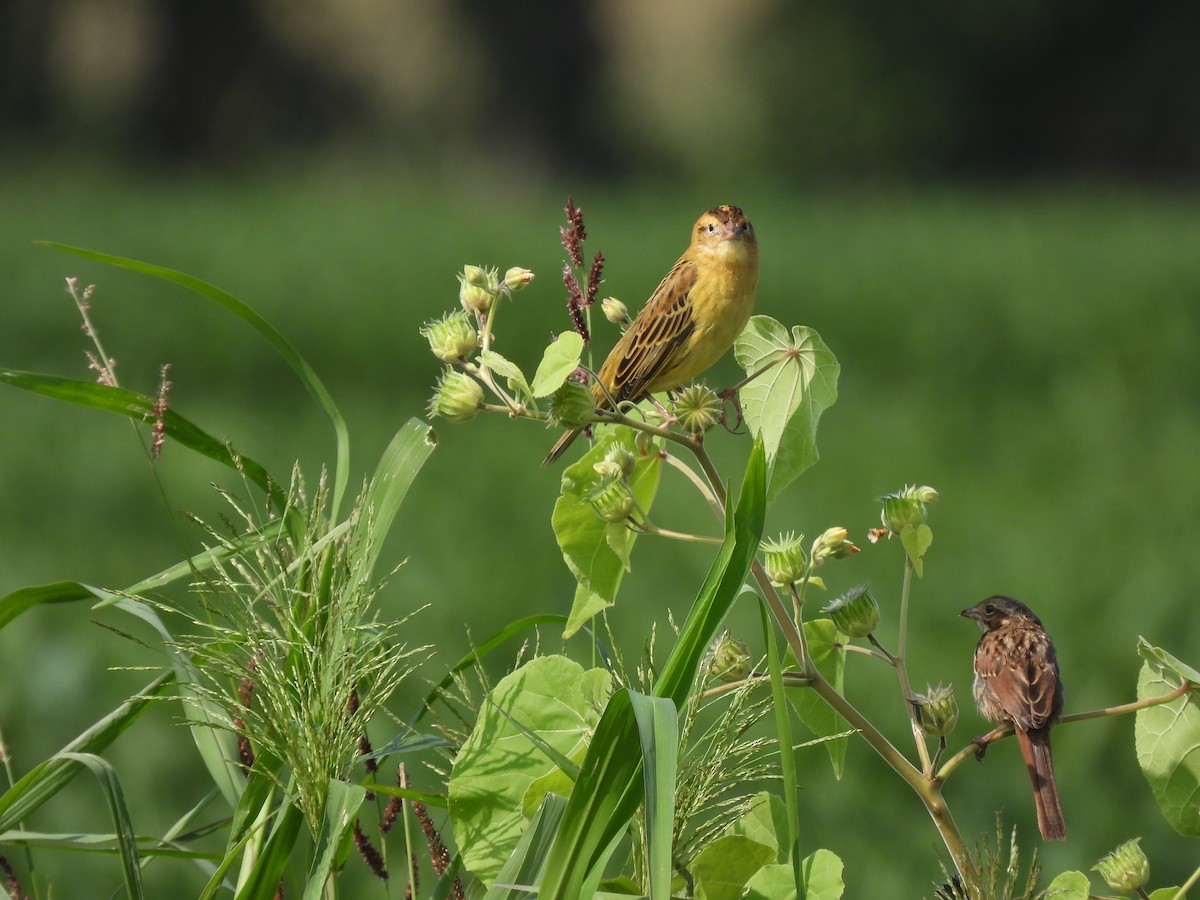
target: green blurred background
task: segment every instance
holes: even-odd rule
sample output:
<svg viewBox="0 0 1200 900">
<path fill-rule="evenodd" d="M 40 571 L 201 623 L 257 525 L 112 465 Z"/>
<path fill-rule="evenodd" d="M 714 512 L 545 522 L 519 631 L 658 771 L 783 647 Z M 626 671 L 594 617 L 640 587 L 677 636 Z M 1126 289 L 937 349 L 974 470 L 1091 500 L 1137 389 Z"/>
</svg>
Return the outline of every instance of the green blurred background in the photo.
<svg viewBox="0 0 1200 900">
<path fill-rule="evenodd" d="M 1199 509 L 1200 311 L 1200 7 L 1193 3 L 834 4 L 672 2 L 307 4 L 17 0 L 0 11 L 0 165 L 3 169 L 0 263 L 7 285 L 0 365 L 86 378 L 85 340 L 62 278 L 97 284 L 92 314 L 125 387 L 153 393 L 161 364 L 171 363 L 172 407 L 284 477 L 297 458 L 311 481 L 332 457 L 332 433 L 294 376 L 248 328 L 186 291 L 31 245 L 48 238 L 183 269 L 235 293 L 283 331 L 319 372 L 350 423 L 353 480 L 367 477 L 394 431 L 423 408 L 438 369 L 416 328 L 456 303 L 455 272 L 465 263 L 529 266 L 540 278 L 501 313 L 499 350 L 531 367 L 550 333 L 566 327 L 558 229 L 568 193 L 585 209 L 590 249 L 607 257 L 605 291 L 637 307 L 678 254 L 698 212 L 723 201 L 740 204 L 755 221 L 763 251 L 759 312 L 817 329 L 843 363 L 839 402 L 821 422 L 821 461 L 773 508 L 768 531 L 847 525 L 864 553 L 824 572 L 833 591 L 870 579 L 885 606 L 884 643 L 893 643 L 901 549 L 866 542 L 880 495 L 912 482 L 937 486 L 933 544 L 913 605 L 911 672 L 915 683 L 953 681 L 965 711 L 952 747 L 983 729 L 968 700 L 974 628 L 956 612 L 992 592 L 1014 593 L 1038 610 L 1058 645 L 1070 712 L 1132 700 L 1140 634 L 1196 664 Z M 169 447 L 152 472 L 127 423 L 8 389 L 0 393 L 0 592 L 66 578 L 119 589 L 199 548 L 182 510 L 214 521 L 225 509 L 209 482 L 242 491 L 228 472 Z M 567 612 L 573 588 L 548 526 L 560 474 L 537 465 L 554 435 L 495 416 L 457 427 L 438 422 L 439 445 L 402 512 L 386 556 L 404 564 L 381 599 L 388 615 L 413 611 L 412 643 L 437 645 L 422 674 L 435 681 L 475 641 L 527 612 Z M 145 682 L 159 655 L 95 624 L 136 630 L 121 617 L 64 605 L 33 611 L 0 632 L 0 731 L 18 776 Z M 919 896 L 938 874 L 939 845 L 918 803 L 862 745 L 852 745 L 846 778 L 833 783 L 821 749 L 801 754 L 804 849 L 828 846 L 847 860 L 848 897 Z M 1087 867 L 1121 840 L 1144 834 L 1157 885 L 1186 878 L 1197 853 L 1164 823 L 1136 766 L 1130 717 L 1085 722 L 1055 732 L 1059 778 L 1071 840 L 1042 852 L 1049 870 Z M 163 707 L 111 749 L 142 835 L 161 832 L 206 789 L 178 709 Z M 655 621 L 663 656 L 667 608 L 681 617 L 707 569 L 709 550 L 642 541 L 611 622 L 622 653 L 636 659 Z M 1033 805 L 1015 746 L 1004 745 L 957 773 L 947 797 L 968 836 L 990 828 L 997 808 L 1035 845 Z M 61 896 L 93 896 L 120 878 L 111 858 L 40 854 L 40 871 Z M 81 780 L 27 825 L 46 832 L 108 829 L 98 792 Z M 847 690 L 903 743 L 905 715 L 889 673 L 854 665 Z M 666 477 L 656 522 L 689 528 L 708 514 L 679 480 Z M 195 893 L 204 880 L 184 862 L 157 862 L 146 874 L 155 895 Z M 724 471 L 736 478 L 748 441 L 719 432 L 710 440 Z M 757 647 L 757 612 L 747 601 L 732 625 Z M 730 384 L 738 373 L 725 359 L 709 383 Z M 438 790 L 434 776 L 419 770 L 417 787 Z M 425 688 L 415 679 L 399 713 Z"/>
</svg>

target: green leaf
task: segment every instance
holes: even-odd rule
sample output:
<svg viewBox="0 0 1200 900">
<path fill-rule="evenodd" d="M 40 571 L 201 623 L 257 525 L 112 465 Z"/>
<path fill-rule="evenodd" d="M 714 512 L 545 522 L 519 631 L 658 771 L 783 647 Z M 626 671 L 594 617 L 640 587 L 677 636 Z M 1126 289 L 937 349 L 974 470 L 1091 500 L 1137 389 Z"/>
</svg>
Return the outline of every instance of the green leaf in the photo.
<svg viewBox="0 0 1200 900">
<path fill-rule="evenodd" d="M 365 797 L 366 791 L 358 786 L 334 779 L 329 784 L 320 837 L 303 896 L 304 900 L 319 900 L 324 896 L 329 877 L 335 870 L 337 849 L 343 838 L 350 831 L 357 812 Z"/>
<path fill-rule="evenodd" d="M 1088 878 L 1084 873 L 1077 871 L 1066 871 L 1055 877 L 1046 890 L 1044 896 L 1058 900 L 1086 900 L 1090 896 L 1090 883 Z"/>
<path fill-rule="evenodd" d="M 809 655 L 824 678 L 840 693 L 844 688 L 845 651 L 838 646 L 842 641 L 832 622 L 828 619 L 821 618 L 803 622 Z M 818 737 L 827 738 L 847 730 L 849 725 L 813 691 L 804 687 L 787 688 L 791 703 L 801 721 Z M 843 737 L 825 742 L 836 778 L 840 779 L 843 772 L 848 739 Z M 789 653 L 791 664 L 796 663 Z"/>
<path fill-rule="evenodd" d="M 512 853 L 501 868 L 494 883 L 484 896 L 484 900 L 524 900 L 528 895 L 527 891 L 506 886 L 511 885 L 532 887 L 538 883 L 546 856 L 553 842 L 567 802 L 564 797 L 553 794 L 546 794 Z"/>
<path fill-rule="evenodd" d="M 547 347 L 533 378 L 531 390 L 534 397 L 539 398 L 548 396 L 558 389 L 579 366 L 584 346 L 581 336 L 574 331 L 565 331 Z"/>
<path fill-rule="evenodd" d="M 192 276 L 167 268 L 135 260 L 52 242 L 39 242 L 44 246 L 174 283 L 186 288 L 216 303 L 251 326 L 280 356 L 292 369 L 326 415 L 333 427 L 337 446 L 333 494 L 330 511 L 331 519 L 335 519 L 347 484 L 349 472 L 349 437 L 345 422 L 327 390 L 314 371 L 284 336 L 250 307 L 228 292 Z"/>
<path fill-rule="evenodd" d="M 368 512 L 358 520 L 356 527 L 357 538 L 351 545 L 362 548 L 361 572 L 364 578 L 369 578 L 386 536 L 401 504 L 417 475 L 436 447 L 436 437 L 432 429 L 419 419 L 410 418 L 396 434 L 382 456 L 363 498 L 364 507 Z"/>
<path fill-rule="evenodd" d="M 764 790 L 754 795 L 747 811 L 727 828 L 725 833 L 743 835 L 759 843 L 772 847 L 775 852 L 774 861 L 787 862 L 787 846 L 780 846 L 780 836 L 787 836 L 789 831 L 788 814 L 785 802 L 777 795 Z"/>
<path fill-rule="evenodd" d="M 61 759 L 68 760 L 88 768 L 97 779 L 102 789 L 115 827 L 127 895 L 130 899 L 143 897 L 136 840 L 119 779 L 110 763 L 92 753 L 63 752 L 56 755 Z"/>
<path fill-rule="evenodd" d="M 106 385 L 11 369 L 0 369 L 0 382 L 62 401 L 126 416 L 136 421 L 155 422 L 157 398 Z M 218 440 L 170 408 L 161 417 L 166 435 L 192 451 L 216 461 L 244 475 L 268 495 L 278 509 L 284 508 L 286 499 L 284 492 L 261 465 L 236 451 L 225 442 Z"/>
<path fill-rule="evenodd" d="M 597 724 L 611 685 L 611 676 L 602 669 L 583 670 L 577 663 L 563 656 L 536 657 L 497 683 L 464 745 L 456 757 L 449 784 L 448 799 L 455 837 L 466 867 L 490 885 L 517 844 L 527 821 L 522 809 L 531 782 L 558 769 L 512 721 L 533 732 L 567 758 L 578 758 Z"/>
<path fill-rule="evenodd" d="M 642 797 L 642 759 L 638 751 L 638 734 L 628 690 L 619 690 L 612 696 L 597 726 L 546 865 L 545 875 L 539 897 L 544 900 L 572 900 L 585 894 L 587 880 L 598 881 L 603 862 L 612 851 Z M 654 686 L 654 696 L 670 698 L 677 709 L 684 703 L 707 649 L 735 598 L 739 595 L 760 541 L 765 513 L 766 467 L 762 441 L 757 440 L 750 458 L 735 512 L 727 516 L 725 539 Z"/>
<path fill-rule="evenodd" d="M 283 808 L 282 815 L 251 870 L 250 875 L 236 895 L 236 900 L 270 900 L 277 896 L 278 887 L 299 835 L 304 818 L 297 804 L 289 803 Z"/>
<path fill-rule="evenodd" d="M 680 748 L 677 710 L 669 699 L 650 697 L 631 690 L 630 698 L 641 741 L 645 791 L 646 841 L 646 856 L 651 900 L 669 900 L 672 875 L 673 828 L 675 815 L 675 794 Z"/>
<path fill-rule="evenodd" d="M 159 635 L 174 669 L 177 685 L 186 717 L 190 721 L 193 738 L 213 782 L 221 791 L 231 810 L 236 810 L 240 805 L 240 795 L 247 782 L 239 763 L 236 736 L 226 727 L 227 715 L 212 699 L 196 691 L 193 686 L 201 681 L 201 676 L 187 656 L 178 650 L 172 637 L 155 611 L 146 603 L 123 596 L 114 603 L 116 607 L 150 625 Z"/>
<path fill-rule="evenodd" d="M 923 523 L 919 525 L 908 524 L 903 527 L 900 533 L 901 541 L 909 558 L 913 564 L 915 574 L 919 577 L 923 577 L 923 556 L 932 544 L 933 537 L 930 527 Z"/>
<path fill-rule="evenodd" d="M 690 869 L 696 884 L 697 896 L 711 900 L 738 900 L 750 879 L 762 868 L 772 864 L 776 854 L 772 847 L 759 843 L 743 835 L 734 834 L 720 837 L 709 844 L 692 862 Z"/>
<path fill-rule="evenodd" d="M 1135 745 L 1139 764 L 1167 821 L 1180 833 L 1189 836 L 1200 835 L 1200 755 L 1195 751 L 1200 744 L 1200 706 L 1194 686 L 1189 692 L 1170 702 L 1137 710 L 1135 724 Z M 1153 646 L 1141 638 L 1137 648 L 1144 661 L 1138 677 L 1138 700 L 1146 700 L 1168 693 L 1181 685 L 1180 672 L 1196 672 L 1159 648 Z"/>
<path fill-rule="evenodd" d="M 840 900 L 844 893 L 843 862 L 829 850 L 819 849 L 800 862 L 804 900 Z M 743 897 L 747 900 L 793 900 L 798 896 L 792 867 L 783 863 L 762 867 L 749 881 Z"/>
<path fill-rule="evenodd" d="M 1174 900 L 1179 894 L 1180 887 L 1176 886 L 1177 887 L 1162 888 L 1152 891 L 1149 896 L 1149 900 Z"/>
<path fill-rule="evenodd" d="M 532 400 L 533 396 L 530 386 L 524 374 L 517 365 L 493 350 L 488 349 L 482 351 L 480 355 L 480 361 L 486 367 L 505 378 L 513 389 L 518 391 L 527 399 Z"/>
<path fill-rule="evenodd" d="M 769 370 L 742 388 L 739 396 L 746 422 L 752 434 L 763 439 L 769 470 L 768 503 L 817 460 L 816 433 L 821 414 L 836 401 L 840 364 L 815 331 L 804 326 L 794 326 L 791 333 L 775 319 L 762 315 L 752 317 L 734 345 L 735 358 L 749 375 L 770 366 Z"/>
<path fill-rule="evenodd" d="M 570 637 L 593 616 L 614 603 L 634 539 L 631 534 L 621 555 L 614 551 L 609 534 L 609 523 L 600 518 L 584 497 L 598 478 L 593 466 L 617 445 L 636 455 L 635 467 L 628 479 L 636 501 L 642 510 L 648 511 L 652 505 L 661 471 L 661 460 L 658 456 L 644 457 L 636 452 L 633 429 L 617 428 L 597 443 L 578 461 L 567 468 L 562 477 L 562 490 L 552 513 L 552 525 L 562 554 L 578 585 L 563 637 Z"/>
<path fill-rule="evenodd" d="M 53 757 L 37 765 L 0 796 L 0 832 L 11 829 L 56 794 L 80 772 L 82 765 L 71 754 L 97 753 L 103 750 L 132 725 L 153 700 L 174 683 L 174 676 L 167 672 L 150 683 L 140 692 L 126 701 L 73 740 Z"/>
</svg>

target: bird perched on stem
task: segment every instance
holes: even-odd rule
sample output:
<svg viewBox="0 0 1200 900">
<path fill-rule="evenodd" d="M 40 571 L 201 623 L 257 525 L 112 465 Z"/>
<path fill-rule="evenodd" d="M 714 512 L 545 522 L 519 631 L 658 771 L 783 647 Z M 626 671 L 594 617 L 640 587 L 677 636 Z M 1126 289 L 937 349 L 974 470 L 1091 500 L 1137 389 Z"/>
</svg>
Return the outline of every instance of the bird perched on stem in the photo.
<svg viewBox="0 0 1200 900">
<path fill-rule="evenodd" d="M 1062 712 L 1063 692 L 1054 646 L 1037 616 L 1024 604 L 1010 597 L 993 596 L 965 610 L 960 615 L 975 620 L 983 632 L 974 654 L 974 695 L 981 714 L 990 721 L 1012 724 L 1033 785 L 1039 829 L 1045 841 L 1065 839 L 1065 825 L 1058 794 L 1051 755 L 1050 727 Z M 985 742 L 980 744 L 980 753 L 987 746 Z"/>
<path fill-rule="evenodd" d="M 691 244 L 665 277 L 603 363 L 592 389 L 598 409 L 612 409 L 625 402 L 634 403 L 656 392 L 672 390 L 696 378 L 723 355 L 742 331 L 753 309 L 759 277 L 758 247 L 753 227 L 740 208 L 723 204 L 701 215 L 692 231 Z M 554 462 L 580 434 L 580 428 L 565 432 L 548 454 L 543 464 Z"/>
</svg>

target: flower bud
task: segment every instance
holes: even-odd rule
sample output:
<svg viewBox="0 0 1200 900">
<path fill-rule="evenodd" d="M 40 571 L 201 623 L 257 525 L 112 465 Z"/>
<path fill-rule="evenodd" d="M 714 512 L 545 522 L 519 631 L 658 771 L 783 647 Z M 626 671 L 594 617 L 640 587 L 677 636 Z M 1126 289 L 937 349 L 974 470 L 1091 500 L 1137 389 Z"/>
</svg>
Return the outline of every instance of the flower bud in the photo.
<svg viewBox="0 0 1200 900">
<path fill-rule="evenodd" d="M 778 586 L 786 586 L 801 580 L 806 575 L 806 560 L 802 546 L 803 536 L 796 536 L 792 531 L 786 535 L 782 535 L 775 541 L 761 543 L 760 549 L 764 556 L 764 568 L 771 582 Z"/>
<path fill-rule="evenodd" d="M 940 685 L 936 687 L 927 687 L 926 693 L 913 695 L 912 701 L 917 723 L 925 735 L 938 738 L 945 737 L 952 732 L 957 722 L 959 711 L 953 687 Z"/>
<path fill-rule="evenodd" d="M 907 486 L 900 491 L 880 497 L 883 507 L 881 517 L 883 526 L 891 532 L 899 534 L 908 525 L 918 526 L 925 523 L 927 515 L 926 504 L 936 501 L 939 497 L 938 491 L 929 486 Z"/>
<path fill-rule="evenodd" d="M 625 475 L 619 463 L 606 459 L 593 464 L 593 469 L 598 475 L 602 481 L 606 482 L 620 479 Z"/>
<path fill-rule="evenodd" d="M 499 290 L 499 281 L 496 269 L 485 269 L 477 266 L 467 265 L 458 277 L 460 283 L 459 300 L 466 312 L 485 312 L 489 310 Z"/>
<path fill-rule="evenodd" d="M 674 407 L 674 412 L 680 425 L 691 434 L 696 435 L 705 433 L 720 421 L 722 413 L 722 402 L 716 393 L 703 384 L 695 384 L 687 387 L 678 394 Z"/>
<path fill-rule="evenodd" d="M 864 637 L 872 633 L 878 625 L 880 618 L 880 609 L 867 584 L 859 584 L 843 594 L 821 611 L 828 615 L 839 632 L 854 638 Z"/>
<path fill-rule="evenodd" d="M 619 467 L 620 477 L 628 478 L 633 473 L 636 462 L 636 458 L 633 453 L 620 444 L 616 444 L 606 453 L 605 462 L 614 464 Z"/>
<path fill-rule="evenodd" d="M 843 527 L 838 526 L 830 528 L 823 532 L 813 544 L 811 550 L 812 558 L 817 564 L 821 564 L 825 559 L 842 559 L 860 551 L 858 547 L 848 540 L 848 531 Z"/>
<path fill-rule="evenodd" d="M 466 373 L 447 367 L 441 377 L 429 406 L 430 415 L 443 417 L 455 422 L 465 422 L 475 417 L 483 402 L 483 391 L 478 382 Z"/>
<path fill-rule="evenodd" d="M 587 494 L 586 498 L 601 519 L 611 523 L 621 522 L 628 518 L 634 507 L 634 499 L 631 488 L 624 480 L 618 478 L 610 480 L 603 480 Z"/>
<path fill-rule="evenodd" d="M 549 413 L 550 424 L 566 428 L 581 428 L 589 424 L 592 420 L 595 409 L 595 399 L 590 389 L 576 382 L 566 381 L 551 395 Z"/>
<path fill-rule="evenodd" d="M 427 339 L 434 355 L 447 362 L 469 357 L 477 347 L 477 333 L 470 316 L 464 311 L 448 313 L 439 320 L 428 322 L 420 329 L 420 333 Z"/>
<path fill-rule="evenodd" d="M 490 291 L 494 286 L 494 270 L 491 272 L 483 267 L 472 265 L 465 265 L 460 280 L 466 283 L 489 290 Z"/>
<path fill-rule="evenodd" d="M 752 671 L 750 654 L 747 646 L 744 642 L 734 639 L 726 630 L 716 642 L 711 651 L 708 671 L 710 676 L 726 683 L 732 683 L 744 680 Z"/>
<path fill-rule="evenodd" d="M 504 276 L 503 282 L 510 292 L 514 293 L 524 288 L 534 280 L 535 276 L 531 270 L 519 267 L 512 267 L 507 270 Z"/>
<path fill-rule="evenodd" d="M 1126 842 L 1099 861 L 1092 869 L 1099 871 L 1110 889 L 1125 892 L 1133 892 L 1143 888 L 1149 878 L 1149 863 L 1145 853 L 1140 850 L 1140 837 Z"/>
<path fill-rule="evenodd" d="M 618 325 L 626 325 L 630 324 L 630 319 L 626 305 L 621 301 L 614 297 L 608 297 L 601 300 L 601 308 L 604 315 L 609 322 Z"/>
</svg>

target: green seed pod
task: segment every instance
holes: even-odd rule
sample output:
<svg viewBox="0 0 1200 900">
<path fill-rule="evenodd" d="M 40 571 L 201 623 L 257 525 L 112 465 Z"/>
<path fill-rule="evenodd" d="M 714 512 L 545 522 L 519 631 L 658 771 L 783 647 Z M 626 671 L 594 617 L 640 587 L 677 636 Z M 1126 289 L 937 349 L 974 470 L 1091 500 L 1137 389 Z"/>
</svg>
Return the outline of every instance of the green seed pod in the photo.
<svg viewBox="0 0 1200 900">
<path fill-rule="evenodd" d="M 880 609 L 867 584 L 859 584 L 843 594 L 823 609 L 822 613 L 828 615 L 839 632 L 854 638 L 860 638 L 872 633 L 880 622 Z"/>
<path fill-rule="evenodd" d="M 883 507 L 881 517 L 883 526 L 892 532 L 899 534 L 906 525 L 918 526 L 925 523 L 927 516 L 927 504 L 938 499 L 939 495 L 935 489 L 929 486 L 906 486 L 900 491 L 880 497 Z"/>
<path fill-rule="evenodd" d="M 718 395 L 704 384 L 693 384 L 682 390 L 677 396 L 674 407 L 674 412 L 680 424 L 685 430 L 694 435 L 703 434 L 719 423 L 722 413 L 722 404 Z"/>
<path fill-rule="evenodd" d="M 926 693 L 914 695 L 912 700 L 917 722 L 923 733 L 930 737 L 944 737 L 952 732 L 957 722 L 959 710 L 952 686 L 943 686 L 939 684 L 937 687 L 928 687 Z"/>
<path fill-rule="evenodd" d="M 744 642 L 734 639 L 726 630 L 712 647 L 708 670 L 710 676 L 726 683 L 733 683 L 744 680 L 752 671 L 750 654 L 747 646 Z"/>
<path fill-rule="evenodd" d="M 473 354 L 477 346 L 477 333 L 470 315 L 463 311 L 448 313 L 440 319 L 427 323 L 420 329 L 420 333 L 428 340 L 431 350 L 439 359 L 448 362 L 467 358 Z"/>
<path fill-rule="evenodd" d="M 430 402 L 429 411 L 431 415 L 443 417 L 455 422 L 465 422 L 475 417 L 483 402 L 483 391 L 478 382 L 468 374 L 447 367 L 440 378 L 433 397 Z"/>
<path fill-rule="evenodd" d="M 634 507 L 634 499 L 631 488 L 624 480 L 616 479 L 601 482 L 586 498 L 603 521 L 615 523 L 621 522 L 628 518 Z"/>
<path fill-rule="evenodd" d="M 1133 892 L 1143 888 L 1149 878 L 1149 863 L 1145 853 L 1140 850 L 1140 837 L 1126 842 L 1099 861 L 1092 869 L 1099 871 L 1110 889 L 1123 892 Z"/>
<path fill-rule="evenodd" d="M 779 586 L 790 585 L 802 579 L 806 574 L 807 563 L 802 545 L 803 535 L 797 536 L 792 531 L 786 535 L 782 535 L 775 541 L 762 543 L 759 548 L 764 557 L 764 567 L 772 583 Z"/>
<path fill-rule="evenodd" d="M 550 424 L 557 427 L 570 428 L 581 428 L 591 423 L 595 409 L 595 398 L 590 390 L 577 382 L 566 381 L 551 395 L 549 412 Z"/>
</svg>

